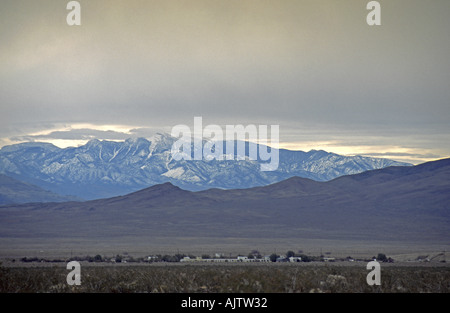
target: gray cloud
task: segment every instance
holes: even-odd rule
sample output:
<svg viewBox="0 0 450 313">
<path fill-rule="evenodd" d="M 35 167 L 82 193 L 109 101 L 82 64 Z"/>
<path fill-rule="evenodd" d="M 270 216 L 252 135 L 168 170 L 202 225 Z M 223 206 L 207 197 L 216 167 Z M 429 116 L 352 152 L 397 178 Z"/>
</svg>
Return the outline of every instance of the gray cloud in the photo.
<svg viewBox="0 0 450 313">
<path fill-rule="evenodd" d="M 53 131 L 47 134 L 32 135 L 16 136 L 9 138 L 13 141 L 34 141 L 51 139 L 72 140 L 88 140 L 98 138 L 109 140 L 125 140 L 131 136 L 128 134 L 110 130 L 106 131 L 91 129 L 73 129 L 75 130 L 59 131 Z"/>
<path fill-rule="evenodd" d="M 432 154 L 424 154 L 406 153 L 390 152 L 387 152 L 383 153 L 370 153 L 370 156 L 385 157 L 394 157 L 392 156 L 403 157 L 415 158 L 424 159 L 437 159 L 441 157 L 440 155 Z"/>
<path fill-rule="evenodd" d="M 159 132 L 164 132 L 164 129 L 142 128 L 135 128 L 128 131 L 102 130 L 87 128 L 74 129 L 53 131 L 43 134 L 29 135 L 13 136 L 9 138 L 12 141 L 20 142 L 27 141 L 49 140 L 53 139 L 58 140 L 90 140 L 95 138 L 103 140 L 124 140 L 130 138 L 143 137 L 147 138 L 152 136 Z"/>
</svg>

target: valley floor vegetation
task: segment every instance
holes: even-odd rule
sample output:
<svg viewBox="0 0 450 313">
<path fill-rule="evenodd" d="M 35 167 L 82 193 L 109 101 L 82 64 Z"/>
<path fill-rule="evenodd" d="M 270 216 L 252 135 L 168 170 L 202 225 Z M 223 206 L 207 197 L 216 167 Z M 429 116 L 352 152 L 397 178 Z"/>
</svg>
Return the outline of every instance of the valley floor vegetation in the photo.
<svg viewBox="0 0 450 313">
<path fill-rule="evenodd" d="M 127 253 L 110 256 L 97 255 L 93 256 L 88 255 L 84 256 L 75 256 L 68 258 L 56 258 L 30 257 L 24 257 L 17 260 L 22 263 L 66 263 L 72 261 L 95 263 L 157 263 L 161 262 L 165 263 L 186 262 L 202 262 L 225 263 L 231 263 L 235 262 L 239 263 L 256 262 L 311 262 L 358 261 L 368 262 L 374 260 L 381 262 L 393 263 L 395 260 L 382 253 L 378 253 L 377 255 L 370 258 L 356 259 L 350 256 L 343 258 L 336 258 L 324 255 L 316 256 L 307 255 L 302 253 L 296 253 L 291 250 L 281 255 L 274 253 L 262 256 L 257 250 L 253 250 L 248 255 L 226 256 L 223 254 L 215 254 L 213 257 L 208 254 L 203 254 L 200 256 L 182 254 L 178 253 L 173 255 L 163 254 L 150 255 L 143 257 L 133 257 Z M 15 263 L 16 259 L 10 260 Z"/>
<path fill-rule="evenodd" d="M 370 293 L 374 292 L 391 293 L 450 293 L 450 267 L 442 263 L 437 266 L 387 264 L 381 267 L 381 285 L 369 286 L 366 281 L 368 272 L 363 262 L 346 263 L 342 262 L 330 263 L 326 262 L 288 263 L 271 262 L 265 263 L 206 264 L 202 263 L 160 263 L 133 265 L 118 264 L 105 266 L 93 263 L 81 263 L 81 286 L 69 285 L 66 280 L 69 270 L 59 264 L 28 266 L 0 267 L 0 293 L 7 293 L 241 293 Z"/>
</svg>

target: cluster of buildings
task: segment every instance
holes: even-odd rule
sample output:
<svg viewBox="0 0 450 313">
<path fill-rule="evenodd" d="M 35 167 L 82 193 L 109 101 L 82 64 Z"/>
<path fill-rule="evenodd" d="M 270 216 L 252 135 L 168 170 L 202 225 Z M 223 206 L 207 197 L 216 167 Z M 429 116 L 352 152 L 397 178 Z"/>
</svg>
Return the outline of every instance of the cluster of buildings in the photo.
<svg viewBox="0 0 450 313">
<path fill-rule="evenodd" d="M 187 256 L 180 260 L 180 262 L 205 262 L 224 263 L 224 262 L 228 263 L 251 262 L 273 262 L 271 261 L 270 256 L 266 256 L 259 258 L 249 258 L 246 256 L 238 256 L 235 258 L 203 258 L 199 257 L 193 258 Z M 275 262 L 301 262 L 301 258 L 299 257 L 292 257 L 288 258 L 282 257 L 278 257 Z"/>
</svg>

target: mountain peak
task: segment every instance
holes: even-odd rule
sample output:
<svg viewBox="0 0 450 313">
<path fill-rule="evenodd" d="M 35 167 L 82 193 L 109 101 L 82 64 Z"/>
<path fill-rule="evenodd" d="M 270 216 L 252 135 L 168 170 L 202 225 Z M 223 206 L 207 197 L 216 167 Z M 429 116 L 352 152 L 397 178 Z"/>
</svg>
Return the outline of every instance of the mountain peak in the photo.
<svg viewBox="0 0 450 313">
<path fill-rule="evenodd" d="M 156 134 L 151 137 L 154 139 L 164 139 L 171 138 L 173 137 L 169 134 L 164 132 L 157 132 Z"/>
<path fill-rule="evenodd" d="M 36 148 L 40 148 L 48 150 L 54 150 L 52 151 L 61 150 L 58 147 L 50 143 L 42 142 L 25 142 L 23 143 L 15 144 L 2 147 L 0 150 L 2 151 L 0 152 L 12 152 L 17 151 L 21 149 Z"/>
<path fill-rule="evenodd" d="M 129 138 L 125 140 L 125 142 L 132 145 L 143 144 L 150 144 L 150 142 L 146 139 L 142 137 L 136 137 L 132 138 Z"/>
<path fill-rule="evenodd" d="M 91 146 L 100 144 L 103 141 L 98 140 L 100 139 L 95 138 L 94 139 L 90 139 L 85 145 Z"/>
<path fill-rule="evenodd" d="M 166 142 L 173 142 L 174 139 L 176 139 L 169 134 L 167 133 L 160 133 L 158 132 L 150 138 L 150 140 L 153 144 L 153 142 L 157 143 Z"/>
<path fill-rule="evenodd" d="M 135 192 L 138 193 L 144 192 L 147 193 L 164 193 L 176 191 L 185 191 L 180 188 L 174 185 L 170 182 L 164 182 L 166 183 L 157 184 L 146 188 L 142 190 Z"/>
<path fill-rule="evenodd" d="M 176 186 L 169 182 L 165 182 L 167 183 L 158 184 L 138 191 L 123 197 L 128 198 L 130 197 L 136 200 L 141 199 L 142 201 L 146 201 L 158 199 L 166 199 L 163 201 L 174 201 L 177 197 L 192 193 L 182 189 Z"/>
<path fill-rule="evenodd" d="M 161 184 L 160 184 L 149 187 L 149 189 L 156 190 L 180 190 L 182 189 L 174 185 L 170 182 L 166 182 Z"/>
</svg>

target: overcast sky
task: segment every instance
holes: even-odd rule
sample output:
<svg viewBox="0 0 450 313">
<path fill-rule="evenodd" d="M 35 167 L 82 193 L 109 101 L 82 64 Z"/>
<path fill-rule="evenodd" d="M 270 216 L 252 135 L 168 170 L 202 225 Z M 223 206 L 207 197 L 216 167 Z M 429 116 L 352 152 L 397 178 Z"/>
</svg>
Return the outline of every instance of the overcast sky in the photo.
<svg viewBox="0 0 450 313">
<path fill-rule="evenodd" d="M 194 116 L 202 116 L 204 125 L 255 124 L 280 125 L 280 146 L 299 150 L 322 149 L 343 154 L 361 154 L 386 157 L 416 163 L 450 156 L 450 0 L 397 0 L 381 1 L 381 26 L 367 26 L 367 0 L 219 0 L 149 1 L 81 0 L 81 26 L 67 26 L 67 0 L 1 0 L 0 5 L 0 146 L 26 141 L 46 141 L 62 146 L 81 144 L 91 138 L 119 140 L 134 136 L 148 137 L 158 131 L 169 131 L 177 124 L 193 125 Z"/>
</svg>

